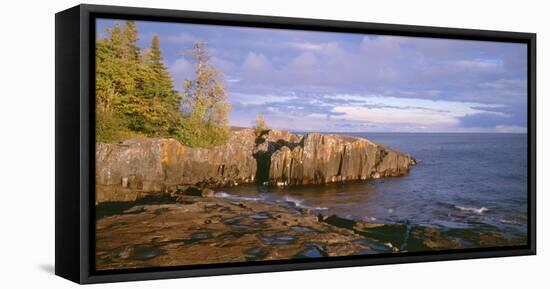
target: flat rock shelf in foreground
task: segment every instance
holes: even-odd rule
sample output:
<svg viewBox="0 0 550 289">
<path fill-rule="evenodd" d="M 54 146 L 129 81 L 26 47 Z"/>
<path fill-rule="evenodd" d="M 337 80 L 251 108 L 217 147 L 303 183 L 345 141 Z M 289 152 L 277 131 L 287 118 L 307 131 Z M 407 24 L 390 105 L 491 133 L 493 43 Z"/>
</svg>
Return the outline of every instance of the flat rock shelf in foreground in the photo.
<svg viewBox="0 0 550 289">
<path fill-rule="evenodd" d="M 387 224 L 348 219 L 333 215 L 328 216 L 316 215 L 314 211 L 290 205 L 251 201 L 234 201 L 221 198 L 182 195 L 177 197 L 149 197 L 136 202 L 124 202 L 104 203 L 97 206 L 96 235 L 96 262 L 97 270 L 222 263 L 252 261 L 326 257 L 468 248 L 472 246 L 481 247 L 501 246 L 521 244 L 524 240 L 520 238 L 509 239 L 490 232 L 469 233 L 466 240 L 460 231 L 443 231 L 430 227 L 419 226 L 406 223 Z"/>
</svg>

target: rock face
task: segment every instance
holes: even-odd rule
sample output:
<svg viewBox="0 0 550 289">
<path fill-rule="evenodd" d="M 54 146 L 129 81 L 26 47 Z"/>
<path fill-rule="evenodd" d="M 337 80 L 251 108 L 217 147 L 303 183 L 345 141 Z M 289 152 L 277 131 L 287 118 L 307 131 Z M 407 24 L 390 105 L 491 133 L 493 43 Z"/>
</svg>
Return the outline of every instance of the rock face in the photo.
<svg viewBox="0 0 550 289">
<path fill-rule="evenodd" d="M 96 202 L 113 201 L 130 201 L 147 194 L 158 192 L 170 192 L 185 188 L 190 185 L 195 185 L 216 187 L 244 183 L 254 182 L 256 175 L 256 160 L 252 154 L 255 147 L 255 137 L 252 130 L 242 130 L 233 132 L 227 144 L 209 149 L 203 148 L 192 148 L 184 146 L 174 139 L 160 139 L 152 138 L 127 140 L 119 144 L 96 144 Z"/>
<path fill-rule="evenodd" d="M 191 148 L 182 145 L 174 139 L 157 139 L 153 138 L 131 139 L 118 144 L 96 144 L 96 202 L 115 201 L 130 201 L 152 193 L 185 190 L 188 186 L 195 185 L 201 187 L 217 187 L 255 182 L 277 185 L 316 184 L 354 180 L 361 180 L 406 174 L 415 160 L 409 156 L 371 142 L 366 139 L 335 135 L 312 134 L 302 135 L 292 134 L 287 131 L 270 131 L 259 137 L 255 135 L 252 129 L 233 130 L 227 144 L 211 148 Z"/>
<path fill-rule="evenodd" d="M 294 147 L 284 146 L 273 153 L 271 157 L 269 172 L 269 183 L 276 185 L 319 184 L 353 180 L 363 180 L 388 176 L 398 176 L 408 173 L 410 166 L 414 164 L 414 159 L 409 156 L 377 144 L 365 139 L 333 135 L 326 135 L 314 133 L 307 135 L 298 143 Z"/>
</svg>

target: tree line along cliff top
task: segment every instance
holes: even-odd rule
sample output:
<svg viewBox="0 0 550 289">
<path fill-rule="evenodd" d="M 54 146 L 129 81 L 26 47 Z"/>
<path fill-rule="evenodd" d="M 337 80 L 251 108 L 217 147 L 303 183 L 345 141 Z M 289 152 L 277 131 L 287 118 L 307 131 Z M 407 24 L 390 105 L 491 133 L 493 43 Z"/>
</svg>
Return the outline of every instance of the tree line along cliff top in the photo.
<svg viewBox="0 0 550 289">
<path fill-rule="evenodd" d="M 191 47 L 182 47 L 185 54 L 194 60 L 195 74 L 194 79 L 174 80 L 182 85 L 180 93 L 175 89 L 174 82 L 164 63 L 158 35 L 154 34 L 149 48 L 143 49 L 136 44 L 139 39 L 137 26 L 134 21 L 125 21 L 123 25 L 117 22 L 106 30 L 106 37 L 96 40 L 96 141 L 102 143 L 110 143 L 137 136 L 154 137 L 169 137 L 177 139 L 183 144 L 193 147 L 209 147 L 222 144 L 229 138 L 228 117 L 230 107 L 222 73 L 210 64 L 205 43 L 198 41 Z"/>
</svg>

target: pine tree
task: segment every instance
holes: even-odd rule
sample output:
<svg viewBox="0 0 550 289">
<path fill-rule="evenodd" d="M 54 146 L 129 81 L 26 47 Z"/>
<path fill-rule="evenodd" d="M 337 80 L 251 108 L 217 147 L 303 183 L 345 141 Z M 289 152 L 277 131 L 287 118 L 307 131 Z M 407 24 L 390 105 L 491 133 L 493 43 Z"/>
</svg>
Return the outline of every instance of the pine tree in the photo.
<svg viewBox="0 0 550 289">
<path fill-rule="evenodd" d="M 104 65 L 106 76 L 106 80 L 110 82 L 112 86 L 110 89 L 114 90 L 114 96 L 110 105 L 120 107 L 126 105 L 129 97 L 135 94 L 136 88 L 137 59 L 136 52 L 139 56 L 139 48 L 136 44 L 137 38 L 137 32 L 131 21 L 127 21 L 123 29 L 117 21 L 112 29 L 108 29 L 109 37 L 103 41 L 107 47 L 106 56 L 103 63 L 97 63 L 99 69 L 100 64 Z"/>
<path fill-rule="evenodd" d="M 107 39 L 110 49 L 111 49 L 113 58 L 118 59 L 122 58 L 123 56 L 124 51 L 123 47 L 124 43 L 122 34 L 122 30 L 119 22 L 115 22 L 115 23 L 111 29 L 107 29 L 107 31 L 110 35 L 111 36 Z"/>
<path fill-rule="evenodd" d="M 136 49 L 137 33 L 132 36 L 127 27 L 122 29 L 118 21 L 113 26 L 113 27 L 107 30 L 108 37 L 96 41 L 96 118 L 97 122 L 96 129 L 96 136 L 99 141 L 113 141 L 119 138 L 128 136 L 129 132 L 123 108 L 127 105 L 130 96 L 134 94 L 136 86 L 135 77 L 137 58 L 133 55 Z"/>
<path fill-rule="evenodd" d="M 159 38 L 157 34 L 154 34 L 152 40 L 151 44 L 151 48 L 149 52 L 149 60 L 151 67 L 157 74 L 161 74 L 165 69 L 163 61 L 163 58 L 160 47 L 160 43 Z"/>
<path fill-rule="evenodd" d="M 179 110 L 180 97 L 177 92 L 173 89 L 173 81 L 167 69 L 164 64 L 158 36 L 154 34 L 151 44 L 151 48 L 144 51 L 141 61 L 139 76 L 139 89 L 136 93 L 136 100 L 139 105 L 133 109 L 140 121 L 136 122 L 133 129 L 142 131 L 149 135 L 160 136 L 166 136 L 173 132 L 181 116 Z"/>
<path fill-rule="evenodd" d="M 163 58 L 160 46 L 158 35 L 155 34 L 152 39 L 151 48 L 149 52 L 149 65 L 152 72 L 162 99 L 162 102 L 171 109 L 179 113 L 181 98 L 177 92 L 173 88 L 173 80 L 166 67 L 165 67 Z"/>
<path fill-rule="evenodd" d="M 129 57 L 129 61 L 138 61 L 140 56 L 140 48 L 137 44 L 138 39 L 139 40 L 137 27 L 134 21 L 126 21 L 124 29 L 122 36 L 126 52 L 124 52 L 125 56 Z"/>
<path fill-rule="evenodd" d="M 111 142 L 137 135 L 163 137 L 174 136 L 187 145 L 196 146 L 212 146 L 225 142 L 228 136 L 227 117 L 229 110 L 226 91 L 223 82 L 223 75 L 209 63 L 209 58 L 203 43 L 196 43 L 191 55 L 196 59 L 196 79 L 185 81 L 184 93 L 185 99 L 183 103 L 187 108 L 187 113 L 184 117 L 181 110 L 182 98 L 173 87 L 173 80 L 165 65 L 158 35 L 153 36 L 150 48 L 142 51 L 138 45 L 138 30 L 134 21 L 126 21 L 123 27 L 117 22 L 107 30 L 108 37 L 96 40 L 96 140 L 100 142 Z"/>
<path fill-rule="evenodd" d="M 97 41 L 96 46 L 96 83 L 96 106 L 100 111 L 104 111 L 112 109 L 112 101 L 116 94 L 112 79 L 112 66 L 110 65 L 112 56 L 112 49 L 110 49 L 108 41 L 103 39 Z"/>
</svg>

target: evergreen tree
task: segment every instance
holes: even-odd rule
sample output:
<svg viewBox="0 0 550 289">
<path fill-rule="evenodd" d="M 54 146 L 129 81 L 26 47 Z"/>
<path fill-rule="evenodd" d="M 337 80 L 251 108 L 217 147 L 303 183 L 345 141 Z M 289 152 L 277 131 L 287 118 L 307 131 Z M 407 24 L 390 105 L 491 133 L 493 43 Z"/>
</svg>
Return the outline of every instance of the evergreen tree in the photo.
<svg viewBox="0 0 550 289">
<path fill-rule="evenodd" d="M 119 59 L 123 57 L 124 49 L 123 47 L 124 43 L 123 39 L 122 30 L 119 22 L 115 22 L 115 23 L 112 28 L 108 28 L 107 31 L 110 35 L 108 39 L 106 39 L 112 52 L 112 57 L 115 59 Z"/>
<path fill-rule="evenodd" d="M 184 144 L 194 146 L 210 146 L 224 143 L 228 136 L 227 117 L 229 106 L 223 80 L 223 75 L 211 65 L 203 43 L 197 43 L 191 53 L 196 60 L 196 79 L 185 81 L 184 93 L 185 99 L 183 103 L 187 108 L 185 116 L 181 112 L 182 98 L 173 87 L 173 81 L 164 63 L 159 37 L 154 34 L 150 47 L 142 52 L 138 44 L 138 30 L 134 21 L 126 21 L 123 28 L 118 21 L 107 31 L 108 37 L 96 40 L 96 141 L 101 142 L 111 142 L 138 135 L 161 137 L 174 136 Z"/>
<path fill-rule="evenodd" d="M 157 86 L 158 93 L 161 98 L 163 103 L 171 110 L 175 111 L 179 114 L 181 98 L 179 94 L 173 89 L 173 80 L 166 67 L 165 67 L 163 58 L 160 46 L 158 35 L 155 34 L 152 39 L 151 48 L 149 52 L 149 66 L 153 74 L 153 78 Z"/>
<path fill-rule="evenodd" d="M 173 81 L 167 69 L 164 64 L 158 36 L 154 35 L 152 40 L 151 47 L 144 52 L 142 58 L 139 77 L 140 89 L 136 93 L 136 99 L 138 106 L 133 109 L 139 116 L 141 121 L 136 123 L 134 129 L 142 131 L 149 135 L 160 136 L 167 136 L 173 132 L 181 116 L 179 110 L 180 97 L 177 92 L 173 88 Z"/>
<path fill-rule="evenodd" d="M 139 40 L 137 27 L 134 21 L 126 21 L 122 37 L 123 38 L 125 50 L 124 55 L 128 57 L 130 61 L 138 62 L 140 55 L 140 48 L 137 44 L 138 39 Z"/>
<path fill-rule="evenodd" d="M 157 34 L 154 34 L 152 40 L 151 44 L 151 48 L 149 52 L 149 60 L 151 68 L 158 74 L 159 74 L 163 73 L 165 69 L 163 61 L 163 57 L 160 48 L 160 43 L 159 38 Z"/>
<path fill-rule="evenodd" d="M 129 131 L 127 127 L 122 108 L 128 100 L 129 96 L 135 92 L 135 84 L 136 58 L 131 56 L 131 50 L 138 46 L 134 46 L 130 49 L 131 44 L 135 45 L 137 38 L 131 42 L 127 40 L 128 35 L 126 27 L 123 30 L 117 21 L 112 28 L 107 29 L 108 38 L 96 40 L 96 136 L 98 141 L 112 141 L 129 135 Z"/>
<path fill-rule="evenodd" d="M 114 85 L 112 79 L 112 75 L 113 75 L 111 62 L 112 54 L 112 50 L 109 46 L 109 42 L 104 39 L 97 41 L 96 46 L 95 60 L 96 62 L 96 106 L 100 111 L 104 111 L 112 109 L 112 101 L 116 94 Z"/>
<path fill-rule="evenodd" d="M 110 82 L 115 95 L 112 100 L 112 106 L 120 107 L 126 105 L 130 96 L 135 94 L 136 86 L 137 58 L 135 55 L 137 49 L 139 55 L 139 48 L 136 44 L 137 38 L 137 30 L 133 31 L 133 28 L 128 29 L 128 25 L 132 26 L 134 24 L 128 24 L 128 20 L 122 29 L 117 21 L 112 29 L 108 29 L 109 37 L 103 41 L 107 47 L 106 56 L 103 63 L 97 62 L 98 68 L 102 65 L 104 66 L 106 81 Z"/>
</svg>

